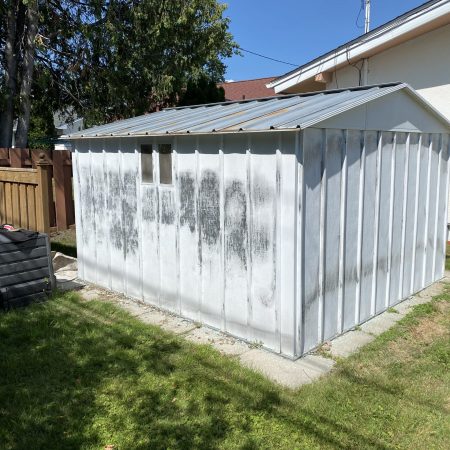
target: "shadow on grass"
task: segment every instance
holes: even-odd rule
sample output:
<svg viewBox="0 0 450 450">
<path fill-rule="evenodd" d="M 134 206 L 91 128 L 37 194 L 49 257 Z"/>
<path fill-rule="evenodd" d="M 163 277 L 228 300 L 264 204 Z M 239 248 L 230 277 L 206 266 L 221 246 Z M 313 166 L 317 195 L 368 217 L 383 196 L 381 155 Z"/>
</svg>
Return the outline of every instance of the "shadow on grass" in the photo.
<svg viewBox="0 0 450 450">
<path fill-rule="evenodd" d="M 215 448 L 365 448 L 388 449 L 391 431 L 396 436 L 403 432 L 402 425 L 396 419 L 405 406 L 410 407 L 415 421 L 429 416 L 431 403 L 425 403 L 411 395 L 399 384 L 392 386 L 390 377 L 376 379 L 369 375 L 355 374 L 350 362 L 338 369 L 337 374 L 321 382 L 308 386 L 296 393 L 279 388 L 258 375 L 243 368 L 234 360 L 223 357 L 206 346 L 196 346 L 154 327 L 140 323 L 112 305 L 106 303 L 81 301 L 77 295 L 69 293 L 29 308 L 0 314 L 0 439 L 2 449 L 101 448 L 112 443 L 116 449 Z M 406 422 L 403 428 L 410 430 L 412 425 Z"/>
<path fill-rule="evenodd" d="M 51 250 L 54 251 L 60 252 L 66 255 L 73 257 L 77 257 L 77 250 L 76 246 L 68 244 L 66 244 L 58 242 L 51 241 Z"/>
<path fill-rule="evenodd" d="M 212 448 L 223 440 L 231 425 L 226 416 L 227 404 L 232 403 L 234 408 L 256 412 L 269 412 L 280 401 L 277 389 L 258 377 L 248 378 L 236 364 L 227 361 L 206 347 L 193 351 L 193 346 L 156 328 L 143 325 L 106 304 L 84 303 L 71 293 L 63 298 L 0 315 L 0 439 L 3 448 L 100 448 L 111 443 L 120 448 Z"/>
</svg>

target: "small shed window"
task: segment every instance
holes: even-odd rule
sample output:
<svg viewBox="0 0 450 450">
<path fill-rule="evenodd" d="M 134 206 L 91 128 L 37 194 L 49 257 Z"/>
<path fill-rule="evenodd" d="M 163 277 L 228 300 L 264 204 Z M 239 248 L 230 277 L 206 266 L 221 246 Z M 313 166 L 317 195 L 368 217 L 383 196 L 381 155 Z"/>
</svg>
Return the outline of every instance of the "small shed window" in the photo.
<svg viewBox="0 0 450 450">
<path fill-rule="evenodd" d="M 169 144 L 160 144 L 159 147 L 159 160 L 160 180 L 160 184 L 172 184 L 172 146 Z"/>
<path fill-rule="evenodd" d="M 147 183 L 153 183 L 153 165 L 152 144 L 141 144 L 141 172 L 142 182 Z"/>
</svg>

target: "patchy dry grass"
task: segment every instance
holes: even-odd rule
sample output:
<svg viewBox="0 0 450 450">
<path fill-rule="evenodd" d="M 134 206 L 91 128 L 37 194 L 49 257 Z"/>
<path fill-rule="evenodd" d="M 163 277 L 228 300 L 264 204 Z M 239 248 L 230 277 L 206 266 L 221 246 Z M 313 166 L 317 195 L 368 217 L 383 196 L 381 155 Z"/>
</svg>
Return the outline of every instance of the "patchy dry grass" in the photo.
<svg viewBox="0 0 450 450">
<path fill-rule="evenodd" d="M 418 306 L 395 326 L 350 358 L 338 362 L 337 367 L 330 375 L 297 391 L 283 389 L 206 346 L 197 346 L 159 329 L 139 322 L 115 306 L 107 303 L 82 301 L 75 293 L 57 295 L 46 303 L 0 315 L 0 448 L 5 449 L 100 449 L 113 444 L 115 449 L 189 449 L 193 448 L 260 449 L 447 449 L 449 433 L 450 378 L 450 289 L 444 293 L 428 304 Z"/>
</svg>

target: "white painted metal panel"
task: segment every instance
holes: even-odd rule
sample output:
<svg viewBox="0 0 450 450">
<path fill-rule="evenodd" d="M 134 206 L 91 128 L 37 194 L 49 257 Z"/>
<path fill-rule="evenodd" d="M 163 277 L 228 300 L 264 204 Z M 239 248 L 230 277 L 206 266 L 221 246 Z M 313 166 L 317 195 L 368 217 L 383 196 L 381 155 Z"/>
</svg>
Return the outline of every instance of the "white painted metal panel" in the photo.
<svg viewBox="0 0 450 450">
<path fill-rule="evenodd" d="M 325 170 L 324 174 L 326 182 L 324 204 L 325 213 L 324 222 L 324 257 L 322 262 L 323 266 L 323 302 L 322 319 L 323 327 L 322 340 L 331 338 L 339 332 L 341 327 L 341 309 L 339 303 L 342 296 L 340 282 L 340 262 L 343 255 L 340 255 L 341 221 L 341 189 L 343 173 L 342 168 L 345 152 L 344 130 L 338 130 L 330 129 L 326 130 L 324 155 L 325 161 L 324 166 Z"/>
<path fill-rule="evenodd" d="M 140 299 L 142 297 L 141 280 L 140 248 L 141 242 L 140 230 L 141 216 L 138 206 L 138 184 L 140 179 L 138 154 L 136 148 L 135 140 L 124 140 L 121 141 L 121 147 L 120 151 L 121 157 L 121 186 L 122 208 L 123 246 L 125 261 L 123 269 L 125 274 L 125 291 L 129 296 Z"/>
<path fill-rule="evenodd" d="M 114 146 L 108 145 L 107 153 L 105 157 L 106 163 L 107 188 L 108 230 L 110 252 L 109 259 L 109 263 L 111 279 L 111 289 L 120 292 L 125 292 L 125 287 L 124 266 L 125 262 L 124 257 L 124 247 L 125 243 L 124 238 L 123 218 L 122 209 L 122 175 L 121 162 L 122 156 L 120 152 L 120 140 L 114 140 Z"/>
<path fill-rule="evenodd" d="M 393 185 L 391 218 L 390 245 L 391 249 L 390 260 L 390 271 L 388 304 L 391 305 L 399 301 L 402 297 L 403 254 L 405 246 L 403 229 L 405 225 L 404 221 L 405 211 L 405 189 L 407 192 L 407 186 L 405 186 L 405 175 L 407 174 L 408 164 L 406 150 L 407 135 L 404 133 L 396 133 L 395 144 L 393 157 L 394 161 L 392 186 Z"/>
<path fill-rule="evenodd" d="M 179 213 L 179 269 L 180 279 L 179 294 L 182 314 L 195 320 L 200 320 L 200 304 L 201 298 L 199 294 L 201 287 L 199 253 L 199 234 L 197 204 L 198 206 L 198 184 L 197 180 L 198 166 L 197 137 L 188 137 L 184 139 L 179 139 L 177 147 L 178 160 L 177 177 Z"/>
<path fill-rule="evenodd" d="M 439 168 L 439 155 L 441 147 L 441 136 L 434 133 L 431 137 L 431 142 L 429 166 L 428 206 L 428 223 L 426 247 L 425 278 L 424 282 L 426 286 L 434 281 L 435 267 L 436 235 L 437 233 L 437 221 L 439 194 L 438 190 L 440 173 Z"/>
<path fill-rule="evenodd" d="M 319 129 L 308 129 L 303 132 L 303 184 L 304 188 L 303 195 L 303 220 L 304 250 L 301 256 L 302 262 L 303 278 L 301 339 L 302 353 L 315 347 L 321 341 L 321 326 L 322 322 L 321 311 L 321 288 L 322 280 L 320 276 L 322 262 L 321 257 L 322 235 L 324 231 L 321 227 L 322 179 L 322 168 L 324 139 L 324 131 Z"/>
<path fill-rule="evenodd" d="M 430 155 L 430 138 L 428 134 L 421 135 L 419 154 L 419 173 L 418 184 L 419 188 L 418 192 L 417 207 L 416 244 L 415 251 L 415 263 L 414 265 L 415 271 L 413 279 L 414 286 L 413 293 L 424 287 L 424 274 L 426 259 L 426 244 L 427 238 L 426 234 L 427 230 L 428 198 L 429 175 L 428 171 Z"/>
<path fill-rule="evenodd" d="M 75 147 L 72 156 L 73 184 L 74 199 L 76 232 L 77 256 L 77 260 L 78 277 L 81 279 L 85 279 L 84 274 L 84 247 L 83 243 L 84 237 L 82 215 L 83 204 L 81 200 L 81 188 L 82 184 L 81 177 L 81 172 L 79 160 L 79 154 L 83 145 L 85 145 L 85 142 L 78 142 Z"/>
<path fill-rule="evenodd" d="M 279 144 L 278 135 L 252 135 L 250 141 L 249 189 L 250 207 L 250 225 L 249 230 L 251 282 L 250 291 L 251 313 L 249 320 L 249 325 L 252 330 L 254 341 L 263 342 L 274 350 L 279 351 L 278 311 L 276 293 L 276 234 L 277 222 L 276 218 L 277 206 L 277 178 L 278 180 L 276 154 Z"/>
<path fill-rule="evenodd" d="M 224 244 L 225 292 L 225 328 L 228 332 L 247 339 L 251 339 L 251 334 L 248 326 L 249 308 L 249 293 L 247 275 L 249 261 L 248 252 L 248 220 L 247 185 L 247 160 L 250 156 L 245 153 L 248 147 L 247 141 L 240 136 L 232 135 L 224 136 L 223 154 L 224 188 Z"/>
<path fill-rule="evenodd" d="M 371 306 L 374 302 L 374 296 L 373 287 L 376 281 L 376 267 L 374 264 L 374 260 L 376 253 L 376 236 L 378 216 L 378 195 L 379 175 L 378 171 L 379 159 L 379 151 L 378 147 L 379 137 L 377 132 L 374 131 L 364 132 L 364 159 L 361 164 L 364 168 L 363 203 L 361 261 L 360 296 L 359 303 L 355 312 L 355 324 L 365 320 L 371 315 Z"/>
<path fill-rule="evenodd" d="M 344 208 L 340 215 L 344 217 L 344 230 L 342 246 L 343 252 L 341 264 L 343 264 L 343 271 L 342 318 L 342 329 L 346 330 L 354 326 L 356 314 L 358 310 L 360 282 L 360 250 L 362 226 L 361 220 L 362 216 L 362 195 L 361 162 L 361 158 L 363 141 L 361 131 L 348 131 L 346 135 L 345 164 L 346 172 L 344 190 L 344 204 L 341 203 L 341 208 Z"/>
<path fill-rule="evenodd" d="M 217 328 L 223 328 L 223 294 L 220 288 L 222 268 L 222 237 L 223 231 L 221 227 L 220 207 L 222 191 L 221 180 L 221 159 L 219 153 L 221 145 L 220 136 L 206 136 L 199 140 L 198 153 L 198 176 L 198 215 L 199 237 L 199 254 L 201 270 L 201 297 L 200 316 L 201 320 Z"/>
<path fill-rule="evenodd" d="M 405 226 L 404 237 L 403 285 L 401 298 L 405 298 L 413 293 L 413 288 L 415 259 L 416 235 L 417 216 L 418 180 L 418 159 L 419 141 L 420 135 L 417 133 L 410 133 L 407 142 L 407 189 Z"/>
<path fill-rule="evenodd" d="M 177 247 L 176 224 L 175 188 L 171 186 L 160 186 L 158 191 L 159 195 L 159 214 L 159 226 L 160 230 L 159 249 L 160 281 L 160 304 L 171 311 L 179 313 L 180 310 L 178 302 L 177 281 Z"/>
<path fill-rule="evenodd" d="M 109 247 L 109 239 L 107 213 L 107 186 L 105 168 L 105 160 L 103 150 L 103 140 L 90 140 L 91 164 L 92 197 L 94 220 L 95 227 L 92 231 L 95 235 L 95 251 L 96 259 L 95 282 L 100 285 L 106 287 L 110 287 Z"/>
<path fill-rule="evenodd" d="M 375 305 L 372 305 L 372 309 L 371 314 L 378 313 L 385 309 L 387 304 L 387 292 L 389 288 L 389 272 L 391 241 L 391 220 L 393 196 L 393 156 L 395 152 L 393 145 L 393 133 L 387 132 L 383 132 L 381 138 L 380 185 L 378 228 L 378 240 L 376 266 L 376 290 Z"/>
<path fill-rule="evenodd" d="M 79 173 L 77 175 L 80 184 L 79 195 L 81 208 L 80 209 L 80 218 L 82 225 L 82 232 L 80 236 L 82 243 L 82 265 L 83 279 L 95 283 L 96 281 L 96 251 L 95 232 L 94 207 L 92 193 L 91 155 L 90 149 L 89 144 L 79 149 L 77 157 Z"/>
<path fill-rule="evenodd" d="M 296 352 L 297 322 L 296 317 L 298 308 L 296 293 L 297 275 L 297 258 L 296 243 L 298 230 L 297 225 L 298 208 L 297 185 L 299 160 L 296 158 L 299 145 L 299 133 L 286 133 L 281 136 L 280 163 L 279 225 L 277 229 L 279 246 L 277 256 L 278 260 L 279 280 L 277 286 L 280 304 L 279 312 L 280 316 L 280 339 L 281 353 L 292 357 L 296 356 Z"/>
<path fill-rule="evenodd" d="M 142 265 L 141 269 L 142 285 L 142 295 L 144 301 L 154 304 L 159 304 L 160 283 L 159 248 L 159 198 L 157 185 L 154 181 L 150 183 L 142 183 L 141 177 L 142 171 L 140 162 L 140 158 L 138 155 L 139 165 L 140 195 L 140 209 L 141 245 L 141 257 Z M 152 145 L 152 150 L 153 170 L 155 167 L 156 155 L 156 143 L 147 139 L 137 141 L 138 153 L 141 145 Z M 153 171 L 153 180 L 156 179 L 155 169 Z"/>
</svg>

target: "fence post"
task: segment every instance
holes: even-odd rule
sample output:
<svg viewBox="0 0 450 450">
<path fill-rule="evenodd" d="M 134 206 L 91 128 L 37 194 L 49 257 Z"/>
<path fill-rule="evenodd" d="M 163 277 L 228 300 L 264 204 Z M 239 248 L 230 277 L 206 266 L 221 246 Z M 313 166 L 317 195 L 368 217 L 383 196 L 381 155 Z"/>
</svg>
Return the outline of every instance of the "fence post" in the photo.
<svg viewBox="0 0 450 450">
<path fill-rule="evenodd" d="M 68 229 L 70 224 L 72 207 L 72 195 L 71 172 L 67 162 L 67 152 L 62 150 L 55 150 L 53 153 L 53 175 L 55 183 L 56 222 L 58 231 Z"/>
<path fill-rule="evenodd" d="M 46 233 L 50 232 L 50 222 L 49 199 L 49 191 L 51 184 L 51 173 L 50 171 L 51 165 L 45 158 L 45 154 L 41 153 L 39 156 L 39 160 L 36 165 L 39 183 L 36 198 L 37 225 L 38 231 Z"/>
</svg>

